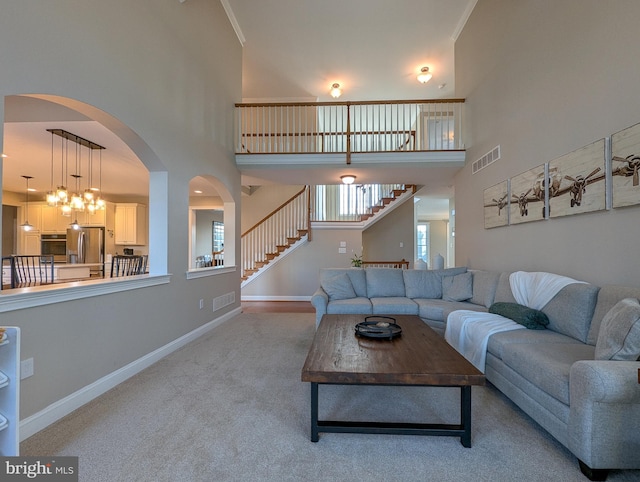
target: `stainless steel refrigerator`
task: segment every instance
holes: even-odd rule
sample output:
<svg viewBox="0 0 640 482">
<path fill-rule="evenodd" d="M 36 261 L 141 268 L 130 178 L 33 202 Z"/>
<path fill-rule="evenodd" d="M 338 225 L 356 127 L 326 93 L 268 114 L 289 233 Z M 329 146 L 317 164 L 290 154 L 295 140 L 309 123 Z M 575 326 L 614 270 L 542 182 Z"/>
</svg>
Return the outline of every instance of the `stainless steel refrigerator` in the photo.
<svg viewBox="0 0 640 482">
<path fill-rule="evenodd" d="M 67 257 L 66 261 L 70 264 L 95 264 L 91 268 L 91 276 L 103 276 L 104 270 L 104 254 L 105 236 L 103 227 L 82 227 L 78 229 L 67 229 L 66 248 Z"/>
</svg>

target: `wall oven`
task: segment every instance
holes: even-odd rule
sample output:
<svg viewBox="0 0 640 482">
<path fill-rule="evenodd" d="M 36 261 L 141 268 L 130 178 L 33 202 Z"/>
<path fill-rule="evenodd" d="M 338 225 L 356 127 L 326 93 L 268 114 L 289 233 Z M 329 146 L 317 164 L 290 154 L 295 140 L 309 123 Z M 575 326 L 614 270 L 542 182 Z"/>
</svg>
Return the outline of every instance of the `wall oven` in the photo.
<svg viewBox="0 0 640 482">
<path fill-rule="evenodd" d="M 41 237 L 41 255 L 53 255 L 54 259 L 54 263 L 66 263 L 66 234 L 43 234 Z"/>
</svg>

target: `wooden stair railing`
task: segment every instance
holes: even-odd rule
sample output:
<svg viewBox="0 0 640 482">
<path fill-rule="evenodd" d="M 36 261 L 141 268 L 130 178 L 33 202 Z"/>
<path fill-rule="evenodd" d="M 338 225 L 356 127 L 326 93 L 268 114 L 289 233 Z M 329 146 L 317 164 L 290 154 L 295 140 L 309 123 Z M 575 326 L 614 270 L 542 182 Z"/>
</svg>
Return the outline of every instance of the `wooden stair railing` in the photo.
<svg viewBox="0 0 640 482">
<path fill-rule="evenodd" d="M 304 236 L 311 241 L 310 208 L 310 186 L 305 187 L 266 216 L 254 226 L 242 234 L 241 241 L 242 272 L 241 277 L 243 281 L 276 258 L 290 246 L 294 244 Z"/>
<path fill-rule="evenodd" d="M 365 213 L 360 215 L 360 220 L 365 221 L 369 219 L 382 210 L 400 196 L 410 190 L 414 195 L 417 190 L 417 185 L 405 184 L 403 189 L 394 189 L 389 193 L 385 193 L 378 201 L 375 205 L 371 207 L 369 213 Z"/>
<path fill-rule="evenodd" d="M 400 261 L 361 261 L 361 266 L 364 268 L 390 268 L 405 269 L 409 269 L 409 261 L 406 261 L 404 258 Z"/>
</svg>

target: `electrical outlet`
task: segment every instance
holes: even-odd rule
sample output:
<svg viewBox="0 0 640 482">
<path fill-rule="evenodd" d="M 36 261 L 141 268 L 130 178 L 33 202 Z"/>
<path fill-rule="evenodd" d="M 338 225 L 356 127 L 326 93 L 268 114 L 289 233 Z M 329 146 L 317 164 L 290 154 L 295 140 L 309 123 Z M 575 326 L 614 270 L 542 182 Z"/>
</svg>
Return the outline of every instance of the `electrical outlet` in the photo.
<svg viewBox="0 0 640 482">
<path fill-rule="evenodd" d="M 205 300 L 201 299 L 199 301 L 199 309 L 201 309 L 201 311 L 204 307 L 204 301 Z"/>
<path fill-rule="evenodd" d="M 30 358 L 25 360 L 21 361 L 20 370 L 20 378 L 23 379 L 30 377 L 34 375 L 34 359 Z"/>
</svg>

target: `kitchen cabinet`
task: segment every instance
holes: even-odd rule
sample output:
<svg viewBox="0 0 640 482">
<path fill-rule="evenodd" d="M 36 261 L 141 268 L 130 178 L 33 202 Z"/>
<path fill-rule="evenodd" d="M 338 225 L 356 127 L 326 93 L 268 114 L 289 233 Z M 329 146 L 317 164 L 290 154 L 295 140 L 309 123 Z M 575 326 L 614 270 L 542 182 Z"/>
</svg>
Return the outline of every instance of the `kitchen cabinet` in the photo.
<svg viewBox="0 0 640 482">
<path fill-rule="evenodd" d="M 42 233 L 47 234 L 65 233 L 70 223 L 74 220 L 70 217 L 61 215 L 59 207 L 46 205 L 42 207 Z"/>
<path fill-rule="evenodd" d="M 20 382 L 20 329 L 16 327 L 5 327 L 6 331 L 0 341 L 0 456 L 19 456 L 19 404 Z"/>
<path fill-rule="evenodd" d="M 147 215 L 146 206 L 134 203 L 117 203 L 115 209 L 115 245 L 145 245 L 147 240 Z"/>
<path fill-rule="evenodd" d="M 33 227 L 32 231 L 40 231 L 42 222 L 42 205 L 40 204 L 29 203 L 28 208 L 23 204 L 21 211 L 21 223 L 19 224 L 24 224 L 27 220 Z"/>
<path fill-rule="evenodd" d="M 22 233 L 22 247 L 21 254 L 28 255 L 41 255 L 41 236 L 39 232 L 35 231 L 30 231 Z"/>
</svg>

